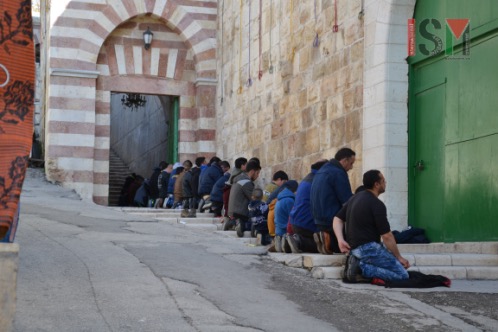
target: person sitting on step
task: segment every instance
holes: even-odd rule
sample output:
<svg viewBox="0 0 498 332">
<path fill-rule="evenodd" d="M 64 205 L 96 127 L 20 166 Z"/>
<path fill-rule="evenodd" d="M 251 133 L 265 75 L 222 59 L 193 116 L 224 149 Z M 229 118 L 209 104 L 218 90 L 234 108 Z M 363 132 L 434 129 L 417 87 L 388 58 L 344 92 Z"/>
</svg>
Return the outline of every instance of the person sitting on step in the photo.
<svg viewBox="0 0 498 332">
<path fill-rule="evenodd" d="M 238 237 L 242 237 L 245 230 L 245 225 L 248 220 L 249 211 L 248 210 L 248 206 L 252 196 L 253 191 L 255 187 L 254 181 L 256 181 L 259 176 L 261 169 L 259 162 L 252 160 L 246 164 L 246 170 L 239 176 L 239 180 L 233 184 L 230 193 L 228 213 L 230 218 L 236 220 L 236 229 Z"/>
<path fill-rule="evenodd" d="M 282 189 L 277 197 L 277 201 L 275 207 L 275 250 L 278 252 L 291 252 L 291 249 L 287 246 L 286 242 L 287 230 L 287 226 L 290 212 L 294 204 L 295 198 L 295 193 L 298 187 L 298 182 L 294 180 L 290 180 L 282 185 Z"/>
<path fill-rule="evenodd" d="M 311 171 L 301 182 L 296 193 L 295 203 L 289 215 L 289 223 L 294 234 L 287 237 L 287 241 L 293 253 L 307 252 L 312 253 L 322 253 L 323 248 L 318 248 L 313 236 L 318 231 L 311 212 L 310 193 L 314 177 L 318 171 L 328 160 L 322 159 L 311 165 Z"/>
<path fill-rule="evenodd" d="M 259 188 L 255 188 L 253 191 L 252 198 L 248 206 L 249 214 L 249 219 L 251 223 L 251 236 L 256 237 L 258 245 L 266 245 L 271 243 L 271 238 L 269 234 L 267 222 L 268 210 L 268 206 L 264 200 L 263 202 L 263 190 Z"/>
<path fill-rule="evenodd" d="M 379 278 L 385 281 L 409 279 L 407 270 L 411 265 L 400 253 L 388 221 L 386 206 L 378 197 L 386 191 L 386 182 L 382 173 L 377 170 L 370 170 L 363 174 L 363 184 L 366 190 L 357 193 L 349 200 L 344 205 L 333 219 L 333 227 L 341 252 L 350 254 L 348 259 L 346 271 L 343 278 L 351 282 L 358 281 L 358 278 Z M 343 233 L 346 224 L 346 240 Z"/>
</svg>

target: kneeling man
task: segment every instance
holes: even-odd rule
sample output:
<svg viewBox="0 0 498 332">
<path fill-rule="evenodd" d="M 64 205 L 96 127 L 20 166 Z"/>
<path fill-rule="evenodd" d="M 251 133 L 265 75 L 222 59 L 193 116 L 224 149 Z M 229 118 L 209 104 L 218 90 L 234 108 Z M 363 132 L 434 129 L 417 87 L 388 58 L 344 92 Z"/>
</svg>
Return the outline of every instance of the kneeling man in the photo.
<svg viewBox="0 0 498 332">
<path fill-rule="evenodd" d="M 342 208 L 335 217 L 333 221 L 333 227 L 341 252 L 351 254 L 360 260 L 359 264 L 364 278 L 379 278 L 386 281 L 393 280 L 401 280 L 409 278 L 407 271 L 410 265 L 408 261 L 401 256 L 387 218 L 386 205 L 377 197 L 385 192 L 386 182 L 381 172 L 377 170 L 369 170 L 363 176 L 363 184 L 366 190 L 355 194 Z M 343 235 L 344 225 L 346 225 L 346 241 Z M 382 239 L 384 245 L 382 245 L 380 239 Z"/>
</svg>

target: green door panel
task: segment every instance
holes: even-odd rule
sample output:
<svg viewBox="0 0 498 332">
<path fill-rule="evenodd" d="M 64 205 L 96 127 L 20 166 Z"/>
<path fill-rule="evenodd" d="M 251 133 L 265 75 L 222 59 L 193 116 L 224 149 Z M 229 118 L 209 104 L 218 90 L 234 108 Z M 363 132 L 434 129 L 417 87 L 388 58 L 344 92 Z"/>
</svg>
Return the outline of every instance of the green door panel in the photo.
<svg viewBox="0 0 498 332">
<path fill-rule="evenodd" d="M 445 241 L 489 241 L 498 239 L 497 225 L 498 207 L 498 186 L 496 173 L 494 165 L 498 164 L 498 134 L 483 138 L 451 145 L 446 148 L 446 166 L 445 215 Z"/>
<path fill-rule="evenodd" d="M 417 1 L 415 18 L 418 20 L 429 17 L 442 21 L 446 18 L 469 18 L 471 23 L 471 50 L 469 59 L 457 58 L 462 49 L 456 48 L 453 59 L 442 54 L 430 57 L 413 57 L 408 60 L 410 65 L 409 134 L 409 224 L 426 229 L 429 238 L 433 241 L 453 242 L 458 241 L 498 241 L 498 70 L 496 65 L 498 50 L 498 1 L 448 1 Z M 424 169 L 412 167 L 423 159 Z"/>
<path fill-rule="evenodd" d="M 411 224 L 425 229 L 429 238 L 433 241 L 443 241 L 444 217 L 444 169 L 441 162 L 444 144 L 443 122 L 445 107 L 445 80 L 434 84 L 415 94 L 414 105 L 414 121 L 413 125 L 417 139 L 410 162 L 412 183 L 411 192 L 413 197 L 411 209 L 412 214 L 410 220 Z M 426 67 L 427 74 L 435 72 Z M 422 78 L 426 76 L 421 74 Z"/>
</svg>

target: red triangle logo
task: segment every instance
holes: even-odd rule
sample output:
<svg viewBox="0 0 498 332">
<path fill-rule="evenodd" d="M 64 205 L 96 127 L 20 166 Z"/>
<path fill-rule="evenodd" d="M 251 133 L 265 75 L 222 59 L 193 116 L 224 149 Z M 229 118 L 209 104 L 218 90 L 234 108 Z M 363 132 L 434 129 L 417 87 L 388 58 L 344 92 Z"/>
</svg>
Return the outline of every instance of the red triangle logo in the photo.
<svg viewBox="0 0 498 332">
<path fill-rule="evenodd" d="M 453 34 L 456 38 L 456 39 L 460 39 L 461 36 L 467 26 L 469 22 L 469 19 L 446 19 L 447 24 L 450 28 Z"/>
</svg>

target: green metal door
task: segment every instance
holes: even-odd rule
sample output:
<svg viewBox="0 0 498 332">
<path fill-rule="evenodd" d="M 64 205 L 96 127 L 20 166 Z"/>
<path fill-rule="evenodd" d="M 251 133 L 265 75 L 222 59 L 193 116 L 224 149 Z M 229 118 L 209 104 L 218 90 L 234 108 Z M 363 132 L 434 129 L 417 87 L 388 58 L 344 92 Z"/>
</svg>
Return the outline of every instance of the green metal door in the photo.
<svg viewBox="0 0 498 332">
<path fill-rule="evenodd" d="M 444 222 L 444 158 L 444 136 L 443 129 L 446 106 L 446 78 L 436 76 L 443 71 L 437 69 L 444 64 L 440 62 L 432 65 L 416 69 L 416 86 L 421 88 L 414 93 L 413 121 L 411 131 L 416 138 L 413 147 L 411 160 L 411 193 L 413 197 L 413 204 L 410 219 L 417 226 L 425 229 L 431 239 L 441 241 L 445 227 Z"/>
<path fill-rule="evenodd" d="M 464 43 L 454 45 L 452 57 L 442 53 L 423 56 L 419 53 L 410 60 L 409 142 L 409 221 L 411 225 L 424 228 L 432 241 L 498 241 L 498 116 L 497 112 L 498 98 L 498 79 L 496 65 L 498 46 L 498 1 L 483 0 L 469 1 L 458 0 L 417 1 L 415 17 L 418 22 L 426 18 L 433 18 L 444 23 L 446 18 L 470 18 L 470 56 L 461 58 Z M 444 44 L 445 30 L 441 29 L 440 36 Z"/>
<path fill-rule="evenodd" d="M 169 130 L 168 133 L 168 151 L 167 160 L 172 163 L 178 162 L 178 129 L 179 107 L 179 97 L 173 97 L 172 108 L 171 106 L 171 111 L 168 115 Z"/>
</svg>

